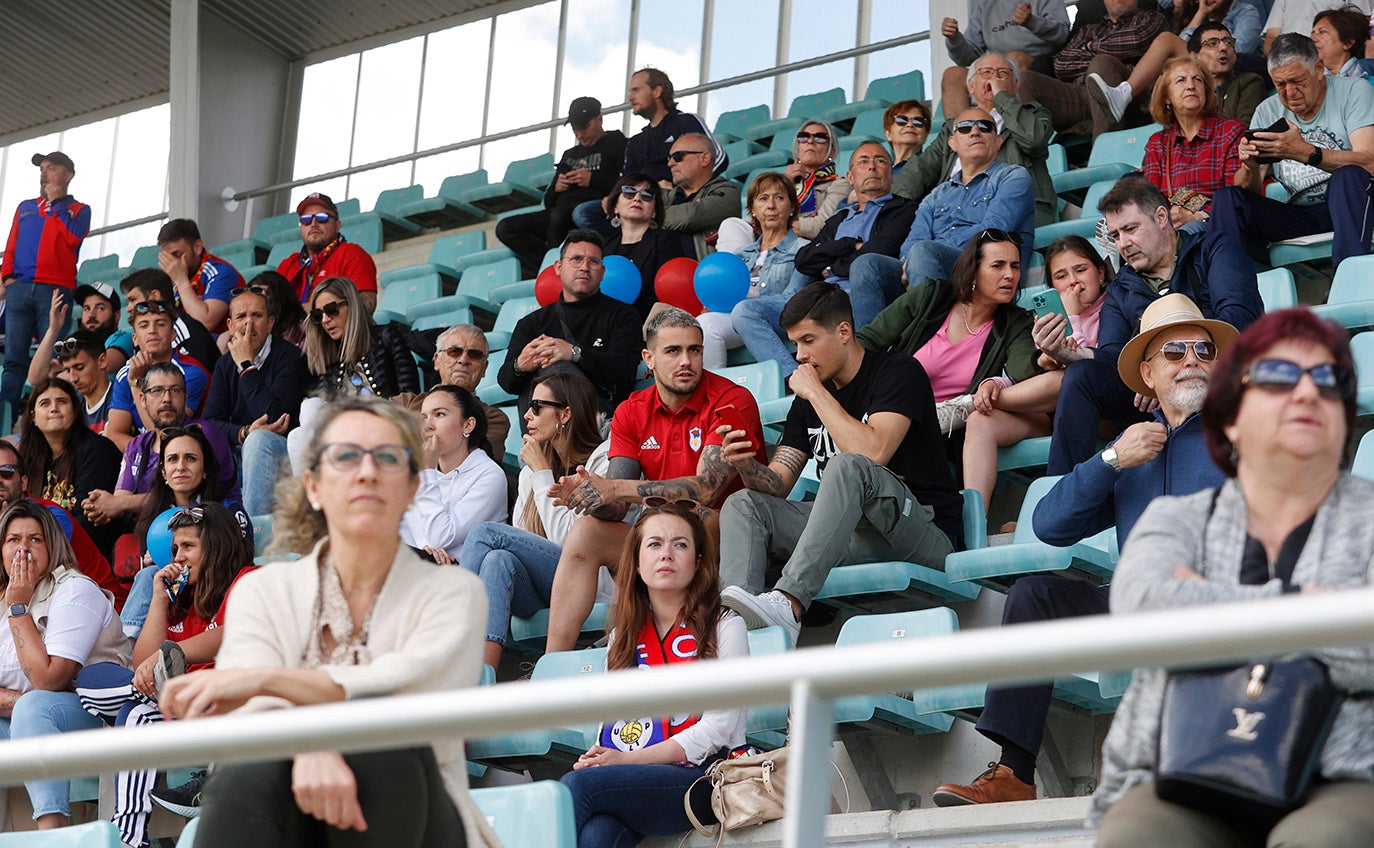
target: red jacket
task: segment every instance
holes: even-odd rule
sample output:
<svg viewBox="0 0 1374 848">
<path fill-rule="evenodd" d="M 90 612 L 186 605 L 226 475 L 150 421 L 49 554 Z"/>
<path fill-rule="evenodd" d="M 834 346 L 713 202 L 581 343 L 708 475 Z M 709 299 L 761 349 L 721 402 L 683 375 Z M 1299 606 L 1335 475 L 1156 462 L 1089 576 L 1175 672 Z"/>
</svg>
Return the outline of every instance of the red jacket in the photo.
<svg viewBox="0 0 1374 848">
<path fill-rule="evenodd" d="M 0 279 L 18 278 L 18 280 L 74 288 L 76 283 L 77 259 L 80 247 L 90 227 L 91 208 L 69 196 L 50 203 L 41 198 L 22 201 L 16 210 L 0 270 Z"/>
<path fill-rule="evenodd" d="M 339 244 L 326 258 L 323 264 L 317 268 L 303 269 L 299 252 L 288 257 L 279 264 L 277 271 L 290 281 L 301 303 L 306 303 L 315 284 L 329 277 L 345 277 L 354 283 L 358 291 L 377 291 L 377 272 L 375 263 L 371 256 L 359 245 L 346 241 Z"/>
</svg>

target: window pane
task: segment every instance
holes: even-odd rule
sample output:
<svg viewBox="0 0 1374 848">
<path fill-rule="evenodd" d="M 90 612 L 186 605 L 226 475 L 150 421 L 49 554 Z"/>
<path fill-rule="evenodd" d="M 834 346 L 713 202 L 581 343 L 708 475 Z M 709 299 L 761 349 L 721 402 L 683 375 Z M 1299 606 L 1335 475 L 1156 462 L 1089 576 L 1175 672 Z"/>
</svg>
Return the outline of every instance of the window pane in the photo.
<svg viewBox="0 0 1374 848">
<path fill-rule="evenodd" d="M 115 253 L 120 256 L 122 266 L 126 266 L 132 261 L 134 253 L 142 246 L 155 244 L 157 235 L 164 222 L 158 221 L 115 231 L 88 241 L 82 253 L 83 258 L 87 258 Z M 98 252 L 91 249 L 91 242 L 98 242 Z"/>
<path fill-rule="evenodd" d="M 562 84 L 558 115 L 566 117 L 571 102 L 577 97 L 588 96 L 595 97 L 606 107 L 624 102 L 627 85 L 628 38 L 630 14 L 630 0 L 570 0 Z M 576 144 L 569 129 L 559 129 L 555 146 L 560 151 Z M 611 131 L 622 127 L 625 112 L 606 117 L 604 128 Z"/>
<path fill-rule="evenodd" d="M 349 180 L 347 197 L 358 197 L 363 212 L 373 209 L 378 195 L 381 191 L 397 188 L 403 188 L 410 185 L 411 166 L 408 162 L 377 169 L 365 171 L 352 175 Z M 331 195 L 336 202 L 342 199 L 339 195 Z"/>
<path fill-rule="evenodd" d="M 287 209 L 277 209 L 263 208 L 260 214 L 263 217 L 289 212 L 293 212 L 297 204 L 308 195 L 312 193 L 322 193 L 327 195 L 337 203 L 346 199 L 349 179 L 345 177 L 339 177 L 329 180 L 311 183 L 291 189 L 289 205 Z M 312 169 L 305 176 L 319 171 Z M 264 200 L 260 197 L 257 202 L 261 204 Z"/>
<path fill-rule="evenodd" d="M 503 181 L 507 166 L 513 161 L 531 158 L 548 152 L 547 136 L 542 133 L 535 133 L 485 144 L 484 166 L 488 174 L 489 183 Z"/>
<path fill-rule="evenodd" d="M 789 52 L 789 61 L 799 61 L 854 47 L 856 30 L 852 22 L 857 19 L 857 0 L 793 0 Z M 838 87 L 845 91 L 846 100 L 853 100 L 852 86 L 854 66 L 852 58 L 788 74 L 786 93 L 787 108 L 793 98 Z"/>
<path fill-rule="evenodd" d="M 7 147 L 6 152 L 5 183 L 0 198 L 0 220 L 5 221 L 4 230 L 7 236 L 16 208 L 22 201 L 38 197 L 40 189 L 39 169 L 31 164 L 32 154 L 39 151 L 48 152 L 58 149 L 59 135 L 54 133 Z M 77 188 L 74 178 L 72 190 Z"/>
<path fill-rule="evenodd" d="M 113 224 L 166 211 L 170 139 L 170 105 L 161 105 L 119 117 L 118 140 L 113 158 L 113 179 L 110 190 L 109 210 L 104 219 Z"/>
<path fill-rule="evenodd" d="M 109 211 L 108 197 L 112 147 L 114 142 L 116 119 L 112 118 L 97 123 L 71 129 L 62 134 L 60 149 L 71 157 L 77 168 L 77 176 L 73 178 L 70 190 L 77 199 L 91 207 L 93 228 L 121 221 L 108 217 Z M 152 195 L 146 205 L 156 205 L 161 199 L 163 180 L 154 178 L 151 186 L 141 190 Z M 160 163 L 148 163 L 157 170 L 149 171 L 149 177 L 159 173 L 165 178 L 167 163 L 165 159 Z"/>
<path fill-rule="evenodd" d="M 425 186 L 427 196 L 434 196 L 446 177 L 473 172 L 478 168 L 479 148 L 473 147 L 419 160 L 416 164 L 415 181 Z"/>
<path fill-rule="evenodd" d="M 354 105 L 360 54 L 355 54 L 305 67 L 304 71 L 293 180 L 347 167 L 354 119 Z"/>
<path fill-rule="evenodd" d="M 676 91 L 696 86 L 700 81 L 699 77 L 703 10 L 703 0 L 675 0 L 675 2 L 641 2 L 636 60 L 635 68 L 654 67 L 664 71 L 672 82 Z M 698 97 L 692 96 L 684 98 L 679 97 L 677 107 L 682 111 L 696 113 L 699 108 Z M 643 124 L 636 118 L 627 134 L 638 131 Z"/>
<path fill-rule="evenodd" d="M 929 25 L 929 0 L 872 0 L 870 43 L 925 29 Z M 869 55 L 869 80 L 898 75 L 918 68 L 925 77 L 926 100 L 938 95 L 938 80 L 932 89 L 929 40 L 915 43 Z"/>
<path fill-rule="evenodd" d="M 480 136 L 491 22 L 487 20 L 464 25 L 430 35 L 425 63 L 424 90 L 420 105 L 419 149 L 424 150 Z M 424 159 L 416 164 L 415 181 L 425 186 L 428 195 L 433 195 L 445 177 L 474 170 L 477 165 L 477 148 Z M 466 84 L 454 86 L 454 80 L 465 80 Z"/>
<path fill-rule="evenodd" d="M 487 132 L 498 132 L 548 120 L 553 116 L 552 82 L 554 78 L 559 11 L 559 3 L 545 4 L 502 15 L 495 19 L 496 34 Z M 548 135 L 540 133 L 541 151 L 548 151 Z M 472 81 L 480 86 L 481 78 Z"/>
<path fill-rule="evenodd" d="M 722 79 L 771 67 L 775 64 L 777 45 L 771 34 L 778 30 L 778 0 L 751 0 L 747 26 L 740 25 L 738 8 L 728 3 L 720 2 L 715 5 L 709 68 L 712 79 Z M 707 105 L 705 119 L 708 125 L 713 127 L 717 118 L 724 112 L 765 104 L 771 107 L 774 89 L 774 80 L 764 79 L 712 92 L 706 96 Z"/>
<path fill-rule="evenodd" d="M 359 165 L 413 152 L 420 85 L 421 57 L 425 39 L 418 37 L 363 52 L 359 84 L 357 114 L 354 122 L 353 165 Z M 364 208 L 370 208 L 370 195 L 350 182 L 350 196 L 358 196 L 364 201 Z M 402 177 L 390 187 L 402 187 L 409 184 L 409 166 Z M 375 178 L 361 180 L 361 186 L 368 187 Z M 357 177 L 369 177 L 366 172 Z"/>
</svg>

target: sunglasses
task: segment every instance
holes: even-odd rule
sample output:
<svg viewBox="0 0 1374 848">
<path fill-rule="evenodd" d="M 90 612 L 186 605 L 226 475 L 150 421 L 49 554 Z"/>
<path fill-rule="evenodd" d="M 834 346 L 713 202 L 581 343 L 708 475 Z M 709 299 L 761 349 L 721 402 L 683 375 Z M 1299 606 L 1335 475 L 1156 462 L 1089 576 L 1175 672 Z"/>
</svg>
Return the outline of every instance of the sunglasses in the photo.
<svg viewBox="0 0 1374 848">
<path fill-rule="evenodd" d="M 411 468 L 412 454 L 408 447 L 396 444 L 383 444 L 370 449 L 351 443 L 327 443 L 322 448 L 322 456 L 331 466 L 340 471 L 352 471 L 360 466 L 364 456 L 371 456 L 378 469 L 384 473 L 393 474 L 402 473 Z"/>
<path fill-rule="evenodd" d="M 913 116 L 897 115 L 892 118 L 894 124 L 901 126 L 928 127 L 930 122 L 924 117 L 918 116 Z"/>
<path fill-rule="evenodd" d="M 308 226 L 312 224 L 324 224 L 335 217 L 330 212 L 318 212 L 316 213 L 299 215 L 300 226 Z"/>
<path fill-rule="evenodd" d="M 174 514 L 168 522 L 168 528 L 172 530 L 188 527 L 196 526 L 202 523 L 205 516 L 203 507 L 186 508 Z"/>
<path fill-rule="evenodd" d="M 672 499 L 661 496 L 650 496 L 643 498 L 642 502 L 646 512 L 660 509 L 666 506 L 672 505 L 693 513 L 698 513 L 701 507 L 700 503 L 693 499 L 681 498 Z"/>
<path fill-rule="evenodd" d="M 236 297 L 247 292 L 251 292 L 265 297 L 269 297 L 269 287 L 264 285 L 248 285 L 234 288 L 231 293 L 231 297 Z"/>
<path fill-rule="evenodd" d="M 20 473 L 16 465 L 10 464 L 0 465 L 0 480 L 11 481 Z"/>
<path fill-rule="evenodd" d="M 995 228 L 984 229 L 979 235 L 978 238 L 979 243 L 998 242 L 1009 242 L 1018 247 L 1023 246 L 1023 238 L 1017 233 Z"/>
<path fill-rule="evenodd" d="M 1260 360 L 1252 364 L 1242 380 L 1242 384 L 1273 393 L 1289 392 L 1296 388 L 1304 374 L 1310 376 L 1321 397 L 1330 400 L 1341 400 L 1348 396 L 1352 388 L 1351 377 L 1332 363 L 1324 363 L 1305 368 L 1289 360 L 1273 358 Z"/>
<path fill-rule="evenodd" d="M 620 194 L 627 199 L 633 199 L 637 197 L 644 202 L 653 202 L 656 196 L 656 192 L 648 188 L 637 188 L 629 185 L 620 187 Z"/>
<path fill-rule="evenodd" d="M 164 443 L 172 439 L 184 436 L 194 436 L 203 434 L 203 430 L 200 425 L 175 426 L 163 428 L 160 433 Z M 175 390 L 178 387 L 171 387 Z"/>
<path fill-rule="evenodd" d="M 995 123 L 987 119 L 972 119 L 959 121 L 955 125 L 955 131 L 961 134 L 969 134 L 975 127 L 984 133 L 991 133 L 995 131 Z"/>
<path fill-rule="evenodd" d="M 538 399 L 531 399 L 528 405 L 528 409 L 537 416 L 546 408 L 561 409 L 569 409 L 569 404 L 564 402 Z"/>
<path fill-rule="evenodd" d="M 155 315 L 167 314 L 170 310 L 169 305 L 160 300 L 144 300 L 130 306 L 135 315 L 157 314 Z"/>
<path fill-rule="evenodd" d="M 1158 351 L 1147 359 L 1147 361 L 1162 355 L 1168 362 L 1179 362 L 1184 360 L 1190 348 L 1198 360 L 1202 362 L 1209 362 L 1214 360 L 1218 354 L 1217 346 L 1213 342 L 1205 340 L 1188 341 L 1178 340 L 1172 340 L 1164 343 Z"/>
<path fill-rule="evenodd" d="M 443 349 L 441 352 L 446 356 L 451 359 L 457 360 L 465 355 L 471 360 L 479 362 L 483 360 L 487 357 L 487 352 L 477 348 L 465 348 L 457 345 Z"/>
<path fill-rule="evenodd" d="M 698 155 L 706 153 L 706 151 L 676 151 L 669 154 L 668 159 L 673 163 L 681 163 L 688 155 Z"/>
<path fill-rule="evenodd" d="M 74 338 L 70 338 L 55 343 L 53 349 L 56 356 L 60 359 L 68 358 L 75 355 L 82 346 L 80 340 Z"/>
<path fill-rule="evenodd" d="M 824 132 L 817 132 L 813 133 L 799 132 L 796 136 L 797 143 L 805 143 L 828 144 L 830 140 L 829 134 Z"/>
<path fill-rule="evenodd" d="M 309 316 L 312 321 L 317 324 L 321 324 L 324 317 L 336 318 L 347 305 L 341 301 L 334 301 L 323 306 L 314 308 L 310 311 Z"/>
</svg>

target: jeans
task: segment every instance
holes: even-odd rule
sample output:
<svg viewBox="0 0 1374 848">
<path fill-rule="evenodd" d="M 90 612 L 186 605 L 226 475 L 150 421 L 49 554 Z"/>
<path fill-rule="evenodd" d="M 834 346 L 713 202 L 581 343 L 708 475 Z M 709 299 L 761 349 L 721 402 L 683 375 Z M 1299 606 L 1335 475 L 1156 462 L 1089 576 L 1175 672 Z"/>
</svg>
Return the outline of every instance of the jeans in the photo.
<svg viewBox="0 0 1374 848">
<path fill-rule="evenodd" d="M 686 815 L 683 798 L 693 782 L 704 774 L 705 769 L 699 766 L 656 765 L 613 765 L 569 771 L 560 780 L 572 793 L 578 848 L 634 848 L 645 835 L 668 836 L 685 832 L 693 827 Z"/>
<path fill-rule="evenodd" d="M 287 437 L 262 428 L 248 434 L 242 446 L 241 468 L 244 509 L 251 516 L 272 514 L 275 499 L 274 494 L 278 477 L 282 470 L 282 465 L 288 454 Z"/>
<path fill-rule="evenodd" d="M 10 719 L 0 718 L 0 739 L 21 739 L 68 731 L 94 729 L 104 726 L 102 722 L 84 710 L 77 695 L 72 692 L 54 692 L 35 690 L 24 694 L 16 701 Z M 44 815 L 58 813 L 70 818 L 69 783 L 66 779 L 25 782 L 31 800 L 34 821 Z"/>
<path fill-rule="evenodd" d="M 144 567 L 136 574 L 120 615 L 125 635 L 133 640 L 137 638 L 147 617 L 154 587 L 154 578 L 160 567 L 154 565 Z"/>
<path fill-rule="evenodd" d="M 76 675 L 75 686 L 82 705 L 88 713 L 113 727 L 140 726 L 162 722 L 162 717 L 155 701 L 138 692 L 132 685 L 134 672 L 116 664 L 105 662 L 85 667 Z M 147 824 L 152 812 L 151 792 L 154 787 L 157 773 L 156 769 L 133 770 L 116 773 L 113 822 L 119 830 L 121 840 L 125 845 L 140 846 L 147 843 Z"/>
<path fill-rule="evenodd" d="M 739 585 L 751 593 L 760 593 L 779 562 L 785 563 L 772 587 L 791 595 L 806 609 L 836 565 L 903 560 L 942 569 L 947 555 L 954 549 L 948 536 L 934 524 L 930 514 L 890 470 L 859 454 L 841 453 L 828 462 L 814 502 L 793 501 L 745 489 L 727 498 L 720 516 L 721 586 Z"/>
<path fill-rule="evenodd" d="M 920 240 L 913 243 L 906 256 L 906 266 L 908 283 L 913 287 L 922 283 L 929 279 L 950 280 L 954 264 L 962 251 L 940 242 L 929 240 Z"/>
<path fill-rule="evenodd" d="M 1068 474 L 1079 463 L 1096 454 L 1101 420 L 1127 425 L 1150 418 L 1134 406 L 1134 392 L 1120 379 L 1116 362 L 1093 358 L 1071 363 L 1065 370 L 1059 394 L 1049 452 L 1047 473 L 1051 475 Z"/>
<path fill-rule="evenodd" d="M 576 205 L 572 212 L 572 223 L 578 228 L 594 230 L 603 236 L 607 241 L 618 235 L 618 228 L 612 226 L 604 212 L 601 200 L 590 200 Z"/>
<path fill-rule="evenodd" d="M 509 635 L 511 613 L 527 618 L 540 610 L 549 608 L 554 576 L 562 549 L 544 537 L 502 523 L 484 522 L 475 526 L 468 534 L 459 558 L 460 565 L 478 575 L 486 589 L 489 603 L 486 641 L 504 645 Z"/>
<path fill-rule="evenodd" d="M 19 400 L 26 378 L 30 357 L 30 344 L 33 339 L 43 337 L 48 329 L 53 292 L 63 292 L 69 316 L 59 337 L 66 337 L 66 328 L 70 326 L 70 308 L 73 302 L 73 290 L 55 285 L 16 280 L 7 287 L 5 294 L 4 322 L 6 343 L 2 377 L 0 377 L 0 402 L 10 402 L 12 418 L 17 418 Z"/>
<path fill-rule="evenodd" d="M 907 290 L 901 279 L 902 265 L 898 259 L 881 254 L 874 253 L 857 256 L 850 265 L 848 290 L 850 297 L 856 331 L 868 325 L 885 308 Z"/>
<path fill-rule="evenodd" d="M 786 336 L 780 324 L 780 318 L 783 308 L 791 297 L 813 280 L 800 272 L 795 272 L 782 294 L 760 296 L 741 300 L 731 312 L 731 322 L 734 329 L 758 362 L 777 361 L 781 367 L 784 379 L 796 369 L 797 363 L 786 343 Z"/>
<path fill-rule="evenodd" d="M 1337 169 L 1329 179 L 1326 203 L 1304 206 L 1299 206 L 1274 200 L 1238 187 L 1228 186 L 1218 190 L 1213 199 L 1213 216 L 1209 226 L 1242 242 L 1248 254 L 1267 263 L 1269 242 L 1329 231 L 1333 232 L 1333 265 L 1338 266 L 1345 258 L 1368 254 L 1374 229 L 1374 205 L 1370 202 L 1374 187 L 1370 175 L 1359 166 L 1349 165 Z"/>
</svg>

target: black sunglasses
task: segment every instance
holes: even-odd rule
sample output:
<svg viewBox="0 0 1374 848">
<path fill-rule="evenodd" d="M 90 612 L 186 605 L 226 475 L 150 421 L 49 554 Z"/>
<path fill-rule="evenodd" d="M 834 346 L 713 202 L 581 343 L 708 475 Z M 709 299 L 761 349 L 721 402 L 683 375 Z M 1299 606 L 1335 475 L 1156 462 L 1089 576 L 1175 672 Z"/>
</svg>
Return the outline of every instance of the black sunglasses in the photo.
<svg viewBox="0 0 1374 848">
<path fill-rule="evenodd" d="M 620 188 L 620 192 L 622 196 L 628 199 L 633 199 L 637 197 L 646 202 L 653 202 L 656 196 L 656 192 L 648 188 L 639 188 L 627 185 Z"/>
<path fill-rule="evenodd" d="M 828 144 L 830 140 L 829 134 L 824 132 L 816 132 L 812 133 L 800 132 L 795 136 L 798 143 L 805 143 Z"/>
<path fill-rule="evenodd" d="M 979 243 L 1000 242 L 1009 242 L 1018 247 L 1023 246 L 1023 238 L 1017 233 L 995 228 L 989 228 L 984 230 L 979 234 L 978 239 Z"/>
<path fill-rule="evenodd" d="M 201 426 L 197 424 L 190 424 L 190 425 L 166 427 L 160 430 L 160 434 L 164 443 L 173 439 L 183 436 L 194 436 L 203 434 L 203 430 Z"/>
<path fill-rule="evenodd" d="M 993 121 L 986 119 L 972 119 L 959 121 L 955 125 L 955 131 L 961 134 L 967 134 L 971 132 L 974 127 L 985 133 L 991 133 L 995 131 L 996 127 Z"/>
<path fill-rule="evenodd" d="M 9 481 L 13 480 L 19 473 L 17 466 L 13 464 L 0 465 L 0 480 Z"/>
<path fill-rule="evenodd" d="M 442 349 L 442 353 L 448 357 L 455 360 L 460 358 L 465 354 L 470 359 L 474 361 L 481 361 L 485 359 L 487 355 L 486 351 L 476 348 L 465 348 L 457 345 Z"/>
<path fill-rule="evenodd" d="M 533 399 L 529 401 L 528 408 L 533 414 L 537 415 L 541 414 L 544 408 L 565 409 L 569 409 L 569 404 L 564 402 L 538 399 Z"/>
<path fill-rule="evenodd" d="M 170 310 L 169 305 L 160 300 L 144 300 L 130 306 L 135 315 L 156 314 L 167 314 Z"/>
<path fill-rule="evenodd" d="M 676 151 L 669 154 L 668 159 L 674 163 L 681 163 L 688 155 L 698 155 L 706 153 L 706 151 Z"/>
<path fill-rule="evenodd" d="M 672 499 L 661 496 L 647 496 L 642 501 L 646 514 L 652 511 L 657 510 L 669 505 L 676 506 L 693 513 L 698 513 L 701 506 L 699 502 L 693 499 L 681 498 Z"/>
<path fill-rule="evenodd" d="M 1273 393 L 1289 392 L 1296 388 L 1304 375 L 1310 376 L 1321 397 L 1330 400 L 1343 400 L 1353 391 L 1353 380 L 1333 363 L 1324 363 L 1305 368 L 1290 360 L 1271 358 L 1259 360 L 1252 364 L 1242 380 L 1242 384 Z"/>
<path fill-rule="evenodd" d="M 1147 358 L 1147 361 L 1162 355 L 1168 362 L 1178 362 L 1185 359 L 1190 347 L 1197 359 L 1202 362 L 1209 362 L 1214 360 L 1218 353 L 1217 347 L 1213 342 L 1206 340 L 1185 341 L 1181 340 L 1173 340 L 1164 343 L 1156 353 Z"/>
<path fill-rule="evenodd" d="M 318 212 L 316 213 L 299 215 L 300 226 L 308 226 L 313 223 L 318 224 L 325 224 L 335 216 L 328 212 Z"/>
<path fill-rule="evenodd" d="M 324 317 L 336 318 L 339 314 L 346 304 L 341 301 L 334 301 L 323 306 L 314 308 L 310 311 L 309 316 L 312 321 L 317 324 L 321 324 Z"/>
<path fill-rule="evenodd" d="M 71 338 L 59 341 L 54 344 L 54 354 L 60 359 L 65 359 L 75 355 L 82 346 L 81 341 L 75 338 Z"/>
<path fill-rule="evenodd" d="M 251 292 L 265 297 L 269 297 L 269 287 L 265 285 L 249 285 L 234 288 L 231 293 L 231 297 L 236 297 L 247 292 Z"/>
<path fill-rule="evenodd" d="M 892 118 L 894 124 L 901 126 L 929 127 L 929 122 L 926 118 L 918 116 L 910 116 L 898 115 Z"/>
</svg>

